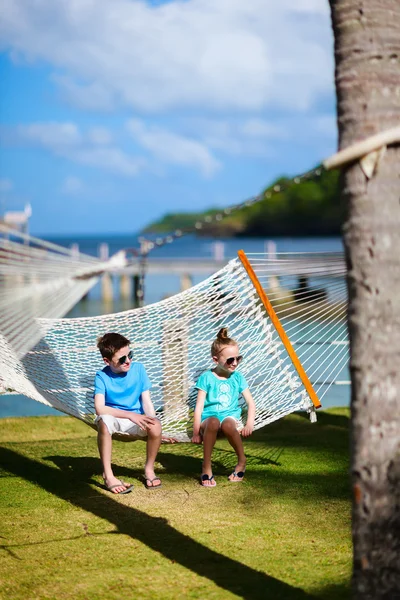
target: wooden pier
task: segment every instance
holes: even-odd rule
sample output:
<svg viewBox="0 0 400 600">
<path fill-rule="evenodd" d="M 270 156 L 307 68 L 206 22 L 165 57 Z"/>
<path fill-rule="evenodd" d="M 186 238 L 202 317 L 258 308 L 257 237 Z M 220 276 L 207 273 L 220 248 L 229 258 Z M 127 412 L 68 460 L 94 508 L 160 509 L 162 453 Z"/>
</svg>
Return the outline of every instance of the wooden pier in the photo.
<svg viewBox="0 0 400 600">
<path fill-rule="evenodd" d="M 193 277 L 200 275 L 205 278 L 222 269 L 235 257 L 227 258 L 224 253 L 223 242 L 215 243 L 214 255 L 206 258 L 186 257 L 169 257 L 137 256 L 129 257 L 127 264 L 123 267 L 114 269 L 112 273 L 105 273 L 101 278 L 102 299 L 107 302 L 113 301 L 115 287 L 119 289 L 119 297 L 123 299 L 132 300 L 136 306 L 140 306 L 143 301 L 144 279 L 146 275 L 172 275 L 179 276 L 181 281 L 180 290 L 184 291 L 193 285 Z M 325 256 L 305 254 L 276 254 L 274 242 L 268 242 L 265 246 L 270 259 L 268 266 L 268 277 L 271 290 L 279 284 L 279 278 L 283 276 L 299 276 L 300 271 L 303 282 L 307 285 L 308 277 L 319 275 L 327 277 L 343 277 L 346 271 L 344 256 L 339 253 L 334 253 L 330 256 Z M 99 257 L 104 261 L 109 260 L 109 249 L 108 244 L 104 243 L 99 246 Z M 71 248 L 71 253 L 75 255 L 79 254 L 79 249 L 75 243 Z M 118 279 L 118 285 L 114 286 L 114 279 Z M 257 261 L 256 255 L 251 255 L 253 260 Z"/>
</svg>

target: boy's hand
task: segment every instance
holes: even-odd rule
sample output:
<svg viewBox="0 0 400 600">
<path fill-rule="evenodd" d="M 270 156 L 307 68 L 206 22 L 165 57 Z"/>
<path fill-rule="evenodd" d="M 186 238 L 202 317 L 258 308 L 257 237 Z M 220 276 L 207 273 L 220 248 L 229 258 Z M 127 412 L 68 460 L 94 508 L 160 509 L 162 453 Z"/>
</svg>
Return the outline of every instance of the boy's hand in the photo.
<svg viewBox="0 0 400 600">
<path fill-rule="evenodd" d="M 240 432 L 240 433 L 242 437 L 247 437 L 251 435 L 253 433 L 254 425 L 248 424 L 246 424 Z"/>
<path fill-rule="evenodd" d="M 199 434 L 195 434 L 197 435 L 193 435 L 191 441 L 196 444 L 201 444 L 202 442 L 202 436 Z"/>
<path fill-rule="evenodd" d="M 157 419 L 153 417 L 150 417 L 146 415 L 136 414 L 138 413 L 132 413 L 130 417 L 129 418 L 132 422 L 138 425 L 141 429 L 146 430 L 148 426 L 154 425 L 156 423 Z"/>
<path fill-rule="evenodd" d="M 162 438 L 161 438 L 163 443 L 172 443 L 170 444 L 178 443 L 179 440 L 175 438 L 171 437 L 168 437 L 162 436 Z"/>
</svg>

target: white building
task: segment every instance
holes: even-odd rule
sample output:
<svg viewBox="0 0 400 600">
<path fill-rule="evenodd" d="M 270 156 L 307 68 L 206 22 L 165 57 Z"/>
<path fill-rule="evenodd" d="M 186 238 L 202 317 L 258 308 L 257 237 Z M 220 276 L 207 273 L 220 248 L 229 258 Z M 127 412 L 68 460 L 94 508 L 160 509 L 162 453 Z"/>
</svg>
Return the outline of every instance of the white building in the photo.
<svg viewBox="0 0 400 600">
<path fill-rule="evenodd" d="M 28 233 L 29 227 L 29 219 L 32 214 L 32 209 L 30 204 L 26 204 L 23 211 L 7 211 L 4 213 L 3 220 L 4 224 L 8 226 L 12 229 L 20 231 L 24 233 Z"/>
</svg>

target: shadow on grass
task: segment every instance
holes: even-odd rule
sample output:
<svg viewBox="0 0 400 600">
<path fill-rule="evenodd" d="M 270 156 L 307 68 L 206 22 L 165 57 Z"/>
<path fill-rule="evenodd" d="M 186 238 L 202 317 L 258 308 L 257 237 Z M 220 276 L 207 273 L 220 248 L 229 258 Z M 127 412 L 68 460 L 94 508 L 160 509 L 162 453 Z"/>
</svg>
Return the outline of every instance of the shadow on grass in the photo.
<svg viewBox="0 0 400 600">
<path fill-rule="evenodd" d="M 276 600 L 311 600 L 313 596 L 241 563 L 217 553 L 171 527 L 165 519 L 149 516 L 144 512 L 123 504 L 101 494 L 86 483 L 78 480 L 73 473 L 58 470 L 23 456 L 9 449 L 2 448 L 0 463 L 5 470 L 38 485 L 48 492 L 117 526 L 119 532 L 138 540 L 153 550 L 160 553 L 169 560 L 174 561 L 197 574 L 210 580 L 220 587 L 247 600 L 269 599 Z"/>
<path fill-rule="evenodd" d="M 202 447 L 198 447 L 194 451 L 192 456 L 187 453 L 183 454 L 175 452 L 167 452 L 159 451 L 156 463 L 160 463 L 168 474 L 180 476 L 185 479 L 189 478 L 198 480 L 201 472 L 202 454 Z M 79 479 L 102 487 L 91 479 L 93 475 L 97 475 L 102 472 L 102 465 L 100 459 L 88 456 L 77 457 L 57 455 L 44 456 L 44 459 L 52 462 L 61 470 L 73 473 Z M 221 476 L 229 474 L 235 467 L 237 460 L 235 451 L 216 448 L 213 455 L 213 470 L 215 475 Z M 284 449 L 271 449 L 266 453 L 262 452 L 259 456 L 255 455 L 247 455 L 247 467 L 268 465 L 279 466 L 277 462 L 268 458 L 265 454 L 277 456 L 282 453 Z M 132 478 L 143 479 L 143 469 L 133 469 L 133 468 L 120 465 L 113 465 L 113 469 L 121 478 Z M 189 452 L 191 449 L 185 448 L 185 452 Z"/>
<path fill-rule="evenodd" d="M 324 426 L 330 426 L 339 427 L 348 430 L 350 425 L 350 413 L 347 415 L 341 414 L 337 414 L 329 412 L 321 411 L 323 412 L 317 412 L 317 424 Z M 309 415 L 303 411 L 296 413 L 301 418 L 309 420 Z"/>
</svg>

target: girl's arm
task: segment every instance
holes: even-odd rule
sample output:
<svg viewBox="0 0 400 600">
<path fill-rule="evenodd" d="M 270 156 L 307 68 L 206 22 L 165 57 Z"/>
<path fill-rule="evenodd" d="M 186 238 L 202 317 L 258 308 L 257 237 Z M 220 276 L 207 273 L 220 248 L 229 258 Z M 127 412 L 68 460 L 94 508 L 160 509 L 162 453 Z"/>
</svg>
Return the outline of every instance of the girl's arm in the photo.
<svg viewBox="0 0 400 600">
<path fill-rule="evenodd" d="M 193 434 L 192 441 L 194 443 L 201 443 L 202 439 L 200 434 L 201 416 L 204 406 L 206 395 L 206 391 L 199 389 L 198 391 L 195 410 L 194 415 Z"/>
<path fill-rule="evenodd" d="M 246 388 L 242 393 L 247 405 L 248 411 L 247 419 L 246 424 L 240 432 L 243 437 L 247 437 L 251 435 L 253 431 L 254 427 L 255 415 L 255 404 L 249 388 Z"/>
</svg>

